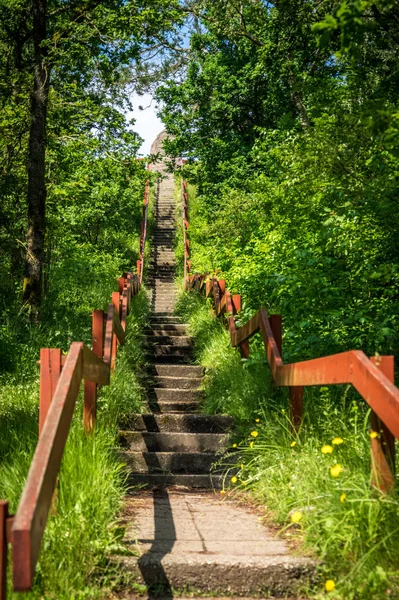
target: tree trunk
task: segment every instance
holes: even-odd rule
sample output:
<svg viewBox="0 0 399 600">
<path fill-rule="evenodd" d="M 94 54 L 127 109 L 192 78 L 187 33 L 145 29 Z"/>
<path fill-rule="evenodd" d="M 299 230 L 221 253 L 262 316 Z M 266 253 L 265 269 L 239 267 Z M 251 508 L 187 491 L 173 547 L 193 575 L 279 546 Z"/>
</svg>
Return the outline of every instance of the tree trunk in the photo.
<svg viewBox="0 0 399 600">
<path fill-rule="evenodd" d="M 46 39 L 46 18 L 47 0 L 32 0 L 34 57 L 34 73 L 33 90 L 31 96 L 31 117 L 28 156 L 28 189 L 27 194 L 28 216 L 27 246 L 26 250 L 25 265 L 26 270 L 23 291 L 23 299 L 33 319 L 37 319 L 39 312 L 42 295 L 43 264 L 45 259 L 46 201 L 45 170 L 46 129 L 49 82 L 49 73 L 46 67 L 46 49 L 43 44 Z"/>
<path fill-rule="evenodd" d="M 298 88 L 296 76 L 291 73 L 288 78 L 289 84 L 291 88 L 291 100 L 299 118 L 303 129 L 305 131 L 309 130 L 311 126 L 310 123 L 306 108 L 303 102 L 302 97 L 302 93 Z"/>
</svg>

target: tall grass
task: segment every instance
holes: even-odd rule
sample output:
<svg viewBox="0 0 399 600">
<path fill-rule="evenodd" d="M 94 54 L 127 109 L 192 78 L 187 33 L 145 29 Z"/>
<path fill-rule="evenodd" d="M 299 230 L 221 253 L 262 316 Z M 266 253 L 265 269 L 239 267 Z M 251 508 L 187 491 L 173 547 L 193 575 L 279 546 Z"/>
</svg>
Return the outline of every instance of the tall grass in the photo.
<svg viewBox="0 0 399 600">
<path fill-rule="evenodd" d="M 231 455 L 234 468 L 225 475 L 226 490 L 232 494 L 248 494 L 265 508 L 265 518 L 277 524 L 287 539 L 293 540 L 320 560 L 320 586 L 309 594 L 313 597 L 327 597 L 341 600 L 399 598 L 399 500 L 397 491 L 387 496 L 379 492 L 370 484 L 370 461 L 369 412 L 364 401 L 348 385 L 305 389 L 305 417 L 301 430 L 294 435 L 289 419 L 287 390 L 277 389 L 273 386 L 260 339 L 255 337 L 251 345 L 249 360 L 244 360 L 230 345 L 228 333 L 211 312 L 211 304 L 194 292 L 181 295 L 179 310 L 189 325 L 190 332 L 195 338 L 196 360 L 205 367 L 204 388 L 205 392 L 204 411 L 208 413 L 226 413 L 235 416 L 236 426 Z M 327 593 L 324 587 L 326 580 L 334 580 L 335 590 Z M 338 464 L 343 470 L 330 471 Z"/>
<path fill-rule="evenodd" d="M 33 590 L 23 597 L 32 600 L 40 599 L 103 598 L 109 586 L 117 583 L 113 570 L 109 568 L 108 556 L 119 547 L 122 531 L 117 521 L 126 490 L 124 473 L 115 452 L 118 423 L 131 413 L 141 411 L 143 394 L 142 372 L 145 361 L 142 345 L 142 331 L 148 319 L 149 305 L 146 292 L 143 287 L 140 294 L 132 299 L 131 312 L 127 321 L 127 343 L 119 350 L 116 369 L 109 387 L 104 387 L 99 394 L 97 427 L 94 435 L 87 436 L 83 431 L 82 418 L 82 396 L 78 400 L 62 463 L 57 493 L 56 514 L 50 516 L 45 533 Z M 38 379 L 28 379 L 22 384 L 14 378 L 0 386 L 0 421 L 2 428 L 0 443 L 0 497 L 9 499 L 11 512 L 16 510 L 37 441 L 38 413 Z M 10 598 L 21 598 L 12 593 L 9 585 Z"/>
</svg>

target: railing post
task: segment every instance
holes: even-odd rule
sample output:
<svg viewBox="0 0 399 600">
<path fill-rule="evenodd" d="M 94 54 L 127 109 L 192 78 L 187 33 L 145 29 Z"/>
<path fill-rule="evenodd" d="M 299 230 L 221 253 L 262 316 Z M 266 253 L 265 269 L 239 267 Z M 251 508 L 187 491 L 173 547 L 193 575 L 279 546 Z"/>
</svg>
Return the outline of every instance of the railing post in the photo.
<svg viewBox="0 0 399 600">
<path fill-rule="evenodd" d="M 304 390 L 303 386 L 289 386 L 290 410 L 290 420 L 294 431 L 298 431 L 301 426 L 303 418 L 303 400 Z"/>
<path fill-rule="evenodd" d="M 42 348 L 40 351 L 40 393 L 39 416 L 39 436 L 42 430 L 60 375 L 61 371 L 61 361 L 62 353 L 61 349 L 55 348 Z"/>
<path fill-rule="evenodd" d="M 237 294 L 233 294 L 235 295 L 232 295 L 232 299 L 233 309 L 234 315 L 239 312 L 240 312 L 241 308 L 241 295 Z M 240 349 L 241 356 L 244 358 L 248 359 L 249 357 L 249 342 L 250 341 L 246 340 L 239 345 Z"/>
<path fill-rule="evenodd" d="M 83 416 L 84 430 L 89 433 L 93 431 L 96 421 L 97 388 L 97 384 L 93 382 L 85 380 L 84 383 L 84 409 Z M 94 310 L 92 314 L 92 347 L 94 354 L 103 360 L 104 332 L 104 310 Z"/>
<path fill-rule="evenodd" d="M 7 576 L 8 554 L 7 526 L 8 512 L 8 501 L 0 501 L 0 600 L 6 600 L 7 596 Z"/>
<path fill-rule="evenodd" d="M 117 348 L 119 344 L 116 333 L 114 333 L 113 338 L 112 346 L 111 365 L 111 369 L 115 369 L 116 363 Z M 119 292 L 113 292 L 112 295 L 112 302 L 118 316 L 120 317 L 120 296 Z"/>
<path fill-rule="evenodd" d="M 290 421 L 294 431 L 298 431 L 302 423 L 303 417 L 303 397 L 304 391 L 302 386 L 289 386 L 290 412 Z M 269 321 L 276 344 L 281 357 L 282 359 L 282 317 L 278 314 L 269 315 Z"/>
<path fill-rule="evenodd" d="M 379 437 L 371 438 L 371 447 L 372 469 L 371 480 L 373 485 L 385 493 L 393 490 L 395 479 L 395 439 L 393 435 L 386 425 L 381 421 L 373 410 L 371 413 L 371 425 L 372 431 L 377 433 Z M 370 359 L 393 384 L 394 382 L 394 356 L 377 356 Z"/>
<path fill-rule="evenodd" d="M 120 319 L 122 327 L 125 332 L 126 329 L 126 322 L 128 311 L 128 296 L 129 292 L 128 290 L 128 286 L 126 285 L 123 290 L 123 291 L 121 299 L 121 317 Z"/>
<path fill-rule="evenodd" d="M 125 283 L 125 277 L 121 277 L 119 278 L 118 279 L 118 293 L 122 295 L 124 289 Z"/>
</svg>

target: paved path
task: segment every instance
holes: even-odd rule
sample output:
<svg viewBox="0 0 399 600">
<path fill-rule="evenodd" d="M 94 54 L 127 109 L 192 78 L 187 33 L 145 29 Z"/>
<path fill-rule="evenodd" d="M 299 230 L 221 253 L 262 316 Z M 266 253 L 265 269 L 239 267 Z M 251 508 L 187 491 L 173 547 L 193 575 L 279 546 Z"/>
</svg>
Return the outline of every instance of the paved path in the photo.
<svg viewBox="0 0 399 600">
<path fill-rule="evenodd" d="M 135 494 L 128 502 L 129 513 L 135 515 L 135 519 L 127 528 L 126 543 L 139 554 L 139 558 L 125 557 L 124 566 L 136 574 L 137 580 L 149 586 L 156 584 L 163 592 L 163 598 L 173 598 L 173 589 L 193 589 L 201 592 L 258 596 L 265 598 L 267 594 L 285 597 L 291 594 L 300 595 L 301 584 L 313 570 L 310 561 L 306 558 L 293 556 L 286 544 L 262 524 L 257 513 L 213 492 L 196 492 L 159 489 L 152 492 Z"/>
<path fill-rule="evenodd" d="M 121 561 L 125 569 L 134 573 L 134 579 L 149 589 L 149 597 L 172 598 L 189 590 L 191 599 L 197 594 L 263 597 L 300 597 L 301 589 L 314 574 L 314 565 L 308 559 L 294 556 L 287 546 L 261 523 L 256 512 L 243 507 L 211 488 L 221 484 L 220 475 L 210 475 L 211 466 L 229 446 L 229 431 L 233 422 L 228 415 L 204 415 L 201 411 L 202 392 L 196 388 L 201 385 L 202 368 L 193 362 L 192 343 L 185 326 L 173 312 L 175 300 L 175 258 L 174 254 L 175 214 L 174 184 L 172 175 L 166 175 L 158 184 L 155 211 L 156 220 L 153 236 L 153 254 L 146 284 L 152 289 L 151 333 L 147 337 L 151 354 L 154 386 L 150 391 L 149 413 L 133 415 L 129 430 L 120 433 L 125 442 L 124 460 L 131 466 L 130 480 L 134 484 L 144 484 L 150 487 L 133 494 L 126 502 L 127 529 L 126 542 L 137 556 L 122 557 Z M 164 171 L 163 164 L 156 167 Z"/>
</svg>

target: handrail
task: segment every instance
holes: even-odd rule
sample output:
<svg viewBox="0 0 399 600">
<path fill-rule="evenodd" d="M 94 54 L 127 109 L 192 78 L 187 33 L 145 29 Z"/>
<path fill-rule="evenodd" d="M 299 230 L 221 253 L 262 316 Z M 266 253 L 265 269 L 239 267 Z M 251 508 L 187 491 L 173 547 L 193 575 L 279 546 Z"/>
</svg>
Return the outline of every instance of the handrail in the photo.
<svg viewBox="0 0 399 600">
<path fill-rule="evenodd" d="M 84 407 L 83 420 L 85 432 L 89 433 L 93 431 L 96 419 L 97 386 L 110 384 L 110 374 L 115 365 L 118 344 L 125 344 L 126 318 L 130 310 L 131 298 L 140 292 L 144 260 L 144 250 L 147 227 L 149 184 L 147 180 L 145 194 L 145 205 L 143 209 L 142 237 L 140 243 L 140 259 L 137 263 L 137 273 L 125 273 L 118 281 L 118 292 L 114 292 L 106 314 L 101 309 L 92 312 L 92 351 L 81 342 L 73 342 L 66 357 L 57 348 L 42 348 L 40 354 L 40 385 L 39 438 L 15 517 L 8 514 L 8 501 L 0 501 L 0 600 L 7 600 L 7 578 L 8 544 L 12 544 L 13 591 L 27 591 L 31 589 L 50 508 L 52 504 L 57 480 L 75 406 L 82 380 L 84 380 Z"/>
<path fill-rule="evenodd" d="M 293 429 L 299 430 L 303 417 L 303 388 L 307 386 L 320 386 L 340 384 L 352 384 L 371 409 L 371 427 L 379 436 L 371 438 L 372 470 L 372 483 L 384 492 L 392 490 L 395 479 L 395 438 L 399 440 L 399 390 L 394 384 L 394 356 L 380 356 L 369 359 L 362 351 L 354 350 L 310 360 L 288 364 L 284 364 L 282 357 L 282 324 L 281 315 L 268 315 L 262 306 L 251 319 L 238 328 L 234 317 L 241 309 L 241 295 L 232 295 L 226 287 L 225 279 L 196 274 L 185 277 L 185 290 L 194 289 L 208 297 L 213 296 L 217 317 L 226 316 L 232 346 L 239 348 L 243 357 L 249 358 L 249 339 L 257 333 L 261 335 L 275 386 L 289 387 L 290 395 L 290 418 Z"/>
<path fill-rule="evenodd" d="M 73 342 L 64 365 L 38 442 L 19 504 L 12 529 L 14 591 L 28 591 L 32 586 L 35 569 L 59 471 L 62 458 L 82 378 L 105 386 L 109 384 L 110 368 L 81 342 Z"/>
</svg>

